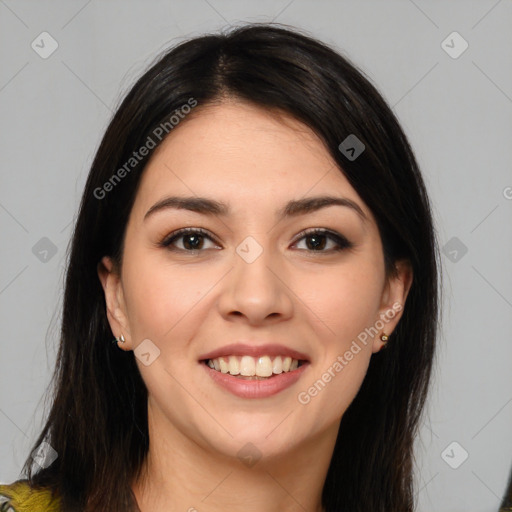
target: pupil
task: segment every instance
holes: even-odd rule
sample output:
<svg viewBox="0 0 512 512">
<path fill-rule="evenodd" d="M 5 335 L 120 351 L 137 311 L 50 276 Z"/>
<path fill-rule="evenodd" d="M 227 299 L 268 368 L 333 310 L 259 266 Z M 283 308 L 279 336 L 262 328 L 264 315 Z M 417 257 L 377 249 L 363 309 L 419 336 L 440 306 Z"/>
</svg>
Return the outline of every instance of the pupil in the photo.
<svg viewBox="0 0 512 512">
<path fill-rule="evenodd" d="M 184 246 L 187 248 L 193 249 L 197 249 L 200 245 L 200 236 L 192 234 L 185 236 L 184 239 Z M 192 239 L 192 243 L 188 243 L 191 241 Z M 186 247 L 189 246 L 191 247 Z"/>
<path fill-rule="evenodd" d="M 318 241 L 319 238 L 324 240 L 325 243 L 325 236 L 323 235 L 311 235 L 307 238 L 309 238 L 309 240 L 313 240 L 313 243 L 311 244 L 308 243 L 308 248 L 323 248 L 324 245 L 325 244 Z"/>
</svg>

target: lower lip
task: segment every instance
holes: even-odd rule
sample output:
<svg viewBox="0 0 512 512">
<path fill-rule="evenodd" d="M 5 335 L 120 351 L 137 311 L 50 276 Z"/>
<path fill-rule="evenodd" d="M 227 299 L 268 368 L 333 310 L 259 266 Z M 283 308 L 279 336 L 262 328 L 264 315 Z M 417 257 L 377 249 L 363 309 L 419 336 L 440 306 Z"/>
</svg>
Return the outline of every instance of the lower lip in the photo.
<svg viewBox="0 0 512 512">
<path fill-rule="evenodd" d="M 241 379 L 212 369 L 206 364 L 202 362 L 200 363 L 215 382 L 235 395 L 244 398 L 266 398 L 274 395 L 293 385 L 301 376 L 310 363 L 304 363 L 294 371 L 279 374 L 265 380 L 255 380 Z"/>
</svg>

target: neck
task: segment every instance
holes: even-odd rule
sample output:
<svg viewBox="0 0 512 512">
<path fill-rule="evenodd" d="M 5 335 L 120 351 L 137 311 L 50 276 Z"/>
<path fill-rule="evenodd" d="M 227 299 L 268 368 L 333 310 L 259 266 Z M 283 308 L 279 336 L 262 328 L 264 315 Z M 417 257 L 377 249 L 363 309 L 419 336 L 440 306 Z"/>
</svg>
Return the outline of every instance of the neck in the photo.
<svg viewBox="0 0 512 512">
<path fill-rule="evenodd" d="M 148 423 L 150 438 L 150 448 L 140 477 L 131 485 L 141 512 L 161 512 L 171 510 L 178 510 L 190 512 L 219 512 L 227 510 L 234 512 L 322 512 L 321 497 L 323 487 L 336 439 L 339 422 L 315 438 L 300 445 L 294 445 L 287 451 L 269 458 L 247 445 L 238 457 L 236 449 L 233 457 L 219 452 L 202 440 L 193 440 L 149 408 L 148 413 Z M 252 461 L 250 455 L 257 455 Z M 259 454 L 261 459 L 255 461 Z"/>
</svg>

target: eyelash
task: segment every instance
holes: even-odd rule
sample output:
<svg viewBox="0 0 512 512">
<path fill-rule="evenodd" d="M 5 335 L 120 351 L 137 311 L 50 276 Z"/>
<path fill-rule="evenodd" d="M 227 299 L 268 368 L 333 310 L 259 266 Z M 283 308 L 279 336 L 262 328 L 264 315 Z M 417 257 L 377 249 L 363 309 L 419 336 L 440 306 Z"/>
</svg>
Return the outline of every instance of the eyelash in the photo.
<svg viewBox="0 0 512 512">
<path fill-rule="evenodd" d="M 353 244 L 347 239 L 344 236 L 326 229 L 316 228 L 310 228 L 303 231 L 297 235 L 297 239 L 294 244 L 309 236 L 316 235 L 325 236 L 335 242 L 339 247 L 325 251 L 327 250 L 306 250 L 312 253 L 324 253 L 339 252 L 353 247 Z M 203 236 L 215 243 L 217 243 L 209 234 L 207 231 L 201 228 L 183 228 L 167 236 L 161 241 L 159 245 L 171 251 L 194 253 L 198 251 L 202 253 L 203 249 L 190 250 L 171 247 L 172 243 L 178 239 L 190 234 Z"/>
</svg>

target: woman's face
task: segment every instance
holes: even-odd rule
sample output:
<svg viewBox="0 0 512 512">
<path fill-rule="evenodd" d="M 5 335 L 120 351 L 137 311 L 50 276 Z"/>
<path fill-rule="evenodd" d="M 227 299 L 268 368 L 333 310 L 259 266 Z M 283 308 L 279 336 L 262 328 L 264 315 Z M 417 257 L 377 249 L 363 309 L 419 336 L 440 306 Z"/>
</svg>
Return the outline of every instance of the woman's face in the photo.
<svg viewBox="0 0 512 512">
<path fill-rule="evenodd" d="M 171 132 L 146 166 L 128 223 L 120 277 L 114 272 L 108 257 L 99 273 L 106 292 L 109 319 L 114 335 L 126 337 L 125 350 L 135 350 L 137 363 L 148 390 L 151 429 L 168 437 L 172 431 L 208 451 L 234 456 L 249 441 L 265 456 L 282 454 L 337 428 L 341 417 L 358 392 L 373 354 L 382 348 L 381 332 L 391 333 L 399 319 L 412 276 L 405 266 L 399 267 L 399 277 L 386 280 L 381 240 L 373 215 L 338 168 L 320 141 L 308 127 L 288 117 L 278 118 L 261 109 L 242 102 L 227 102 L 197 110 Z M 175 234 L 184 227 L 195 230 L 192 234 Z M 339 200 L 338 204 L 313 198 L 327 197 Z M 291 371 L 282 371 L 292 357 Z M 175 198 L 185 201 L 179 209 Z M 255 372 L 265 378 L 249 378 Z M 293 359 L 302 361 L 296 370 Z"/>
</svg>

